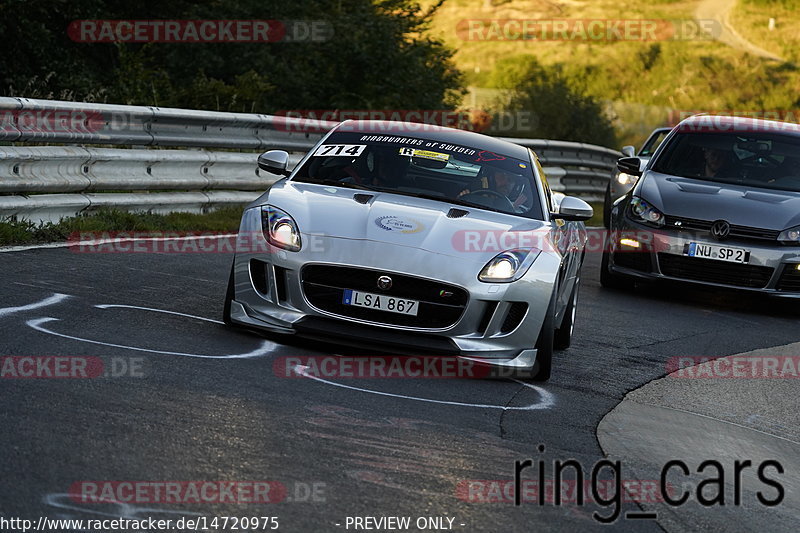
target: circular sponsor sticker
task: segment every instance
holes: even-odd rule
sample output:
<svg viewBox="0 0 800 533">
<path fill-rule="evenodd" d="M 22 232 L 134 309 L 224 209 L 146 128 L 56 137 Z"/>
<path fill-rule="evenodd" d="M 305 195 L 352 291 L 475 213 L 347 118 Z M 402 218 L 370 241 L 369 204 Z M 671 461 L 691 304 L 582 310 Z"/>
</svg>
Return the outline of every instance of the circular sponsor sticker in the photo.
<svg viewBox="0 0 800 533">
<path fill-rule="evenodd" d="M 424 228 L 423 224 L 417 220 L 405 218 L 393 215 L 389 215 L 375 219 L 375 224 L 380 228 L 387 231 L 397 232 L 407 234 L 412 234 L 422 231 Z"/>
</svg>

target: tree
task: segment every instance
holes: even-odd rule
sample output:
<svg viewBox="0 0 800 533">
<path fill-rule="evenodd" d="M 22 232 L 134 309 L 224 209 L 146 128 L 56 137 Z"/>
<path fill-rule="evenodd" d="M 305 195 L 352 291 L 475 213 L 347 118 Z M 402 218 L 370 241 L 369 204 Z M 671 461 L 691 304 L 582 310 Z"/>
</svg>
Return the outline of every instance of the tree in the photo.
<svg viewBox="0 0 800 533">
<path fill-rule="evenodd" d="M 616 143 L 614 128 L 610 120 L 605 114 L 600 102 L 586 93 L 578 83 L 566 77 L 558 66 L 550 67 L 543 66 L 532 56 L 524 56 L 498 63 L 493 83 L 498 87 L 508 89 L 510 93 L 505 110 L 511 113 L 526 112 L 532 114 L 531 127 L 517 133 L 524 137 L 584 142 L 613 147 Z"/>
<path fill-rule="evenodd" d="M 31 97 L 102 101 L 112 103 L 185 107 L 216 110 L 270 113 L 281 110 L 314 109 L 435 109 L 455 107 L 463 94 L 461 75 L 452 62 L 452 51 L 426 33 L 431 16 L 441 2 L 425 12 L 411 0 L 306 0 L 299 2 L 260 0 L 142 2 L 87 0 L 0 0 L 0 30 L 8 47 L 0 59 L 0 90 L 7 94 Z M 72 41 L 66 30 L 72 21 L 87 19 L 118 20 L 280 20 L 321 21 L 333 32 L 326 41 L 247 43 L 88 43 Z"/>
</svg>

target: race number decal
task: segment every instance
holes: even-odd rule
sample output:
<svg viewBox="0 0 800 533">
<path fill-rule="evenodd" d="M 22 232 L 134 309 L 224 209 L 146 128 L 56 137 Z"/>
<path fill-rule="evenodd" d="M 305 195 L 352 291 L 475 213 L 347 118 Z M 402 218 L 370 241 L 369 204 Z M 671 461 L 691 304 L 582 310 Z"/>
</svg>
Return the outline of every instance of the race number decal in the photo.
<svg viewBox="0 0 800 533">
<path fill-rule="evenodd" d="M 314 154 L 314 156 L 332 156 L 355 157 L 359 156 L 367 146 L 365 145 L 337 144 L 326 144 L 319 147 Z"/>
</svg>

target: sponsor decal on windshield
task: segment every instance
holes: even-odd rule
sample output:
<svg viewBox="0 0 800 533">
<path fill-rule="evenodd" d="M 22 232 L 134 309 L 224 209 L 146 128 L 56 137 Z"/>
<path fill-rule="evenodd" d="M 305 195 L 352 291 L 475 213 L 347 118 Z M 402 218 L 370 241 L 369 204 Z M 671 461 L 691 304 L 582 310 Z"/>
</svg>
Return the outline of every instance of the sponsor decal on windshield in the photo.
<svg viewBox="0 0 800 533">
<path fill-rule="evenodd" d="M 477 158 L 474 160 L 477 162 L 500 161 L 507 159 L 503 156 L 489 151 L 480 151 Z"/>
<path fill-rule="evenodd" d="M 399 152 L 401 155 L 419 158 L 428 159 L 447 162 L 451 156 L 449 154 L 430 151 L 410 148 L 400 148 Z"/>
<path fill-rule="evenodd" d="M 478 154 L 477 150 L 462 146 L 441 142 L 402 136 L 380 135 L 362 135 L 358 140 L 363 142 L 384 143 L 396 144 L 414 146 L 427 149 L 434 149 L 452 153 L 453 154 L 464 154 L 470 156 Z"/>
<path fill-rule="evenodd" d="M 424 225 L 420 222 L 413 219 L 407 219 L 392 215 L 375 218 L 375 224 L 380 228 L 387 231 L 409 234 L 418 233 L 424 229 Z"/>
</svg>

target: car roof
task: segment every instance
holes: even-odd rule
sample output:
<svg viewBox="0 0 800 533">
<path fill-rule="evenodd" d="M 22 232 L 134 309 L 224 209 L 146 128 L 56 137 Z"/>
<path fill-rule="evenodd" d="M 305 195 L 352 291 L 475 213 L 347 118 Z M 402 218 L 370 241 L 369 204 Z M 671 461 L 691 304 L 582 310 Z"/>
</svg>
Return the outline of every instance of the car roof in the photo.
<svg viewBox="0 0 800 533">
<path fill-rule="evenodd" d="M 470 131 L 427 124 L 392 121 L 384 121 L 346 120 L 337 125 L 332 132 L 345 131 L 369 134 L 394 135 L 402 135 L 440 142 L 445 142 L 498 153 L 526 161 L 529 157 L 527 148 L 512 142 Z"/>
<path fill-rule="evenodd" d="M 686 118 L 676 126 L 677 131 L 701 133 L 734 133 L 769 132 L 800 137 L 800 124 L 775 120 L 770 120 L 739 116 L 734 116 L 699 114 Z"/>
</svg>

